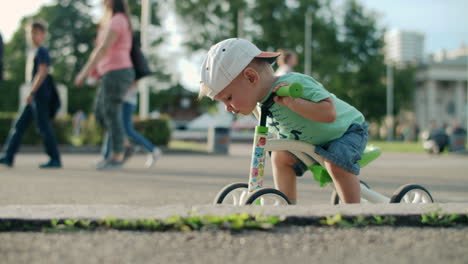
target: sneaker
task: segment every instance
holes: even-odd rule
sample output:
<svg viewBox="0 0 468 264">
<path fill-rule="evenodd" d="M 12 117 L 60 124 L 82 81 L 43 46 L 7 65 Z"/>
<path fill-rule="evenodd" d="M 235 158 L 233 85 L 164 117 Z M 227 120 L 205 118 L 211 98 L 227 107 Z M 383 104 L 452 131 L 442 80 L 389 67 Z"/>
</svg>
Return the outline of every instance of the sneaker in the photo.
<svg viewBox="0 0 468 264">
<path fill-rule="evenodd" d="M 2 157 L 1 159 L 0 157 L 0 165 L 1 165 L 11 168 L 13 167 L 13 162 L 9 161 L 6 157 Z"/>
<path fill-rule="evenodd" d="M 112 160 L 108 160 L 102 163 L 97 165 L 96 168 L 98 170 L 111 170 L 120 169 L 123 167 L 124 163 L 124 161 L 120 161 L 120 162 Z"/>
<path fill-rule="evenodd" d="M 161 157 L 162 153 L 162 152 L 159 147 L 154 147 L 152 152 L 148 154 L 148 157 L 145 164 L 146 167 L 149 168 L 153 167 L 157 160 Z"/>
<path fill-rule="evenodd" d="M 93 162 L 94 167 L 102 166 L 109 160 L 104 159 L 104 158 L 100 159 L 97 159 L 94 161 Z"/>
<path fill-rule="evenodd" d="M 39 168 L 44 169 L 58 168 L 62 168 L 62 165 L 60 161 L 56 161 L 52 160 L 48 162 L 43 164 L 39 165 Z"/>
</svg>

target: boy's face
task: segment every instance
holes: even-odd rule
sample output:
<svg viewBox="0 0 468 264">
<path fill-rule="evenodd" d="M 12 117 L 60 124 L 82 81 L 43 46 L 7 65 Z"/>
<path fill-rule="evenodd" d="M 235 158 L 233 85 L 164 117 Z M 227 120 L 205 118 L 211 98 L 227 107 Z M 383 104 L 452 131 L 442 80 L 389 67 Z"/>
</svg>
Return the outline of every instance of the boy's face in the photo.
<svg viewBox="0 0 468 264">
<path fill-rule="evenodd" d="M 46 33 L 45 32 L 38 28 L 32 28 L 30 32 L 31 41 L 34 46 L 41 46 L 44 41 L 46 37 Z"/>
<path fill-rule="evenodd" d="M 226 105 L 226 110 L 237 114 L 249 115 L 255 108 L 261 94 L 259 87 L 259 75 L 253 68 L 247 68 L 236 77 L 230 84 L 214 97 L 214 99 L 222 102 Z"/>
</svg>

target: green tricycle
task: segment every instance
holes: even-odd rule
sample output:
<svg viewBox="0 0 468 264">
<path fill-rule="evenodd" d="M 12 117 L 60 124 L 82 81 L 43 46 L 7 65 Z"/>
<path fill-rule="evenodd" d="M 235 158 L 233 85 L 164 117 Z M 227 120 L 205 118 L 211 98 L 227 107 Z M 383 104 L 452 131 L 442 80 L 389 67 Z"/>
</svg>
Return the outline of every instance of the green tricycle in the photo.
<svg viewBox="0 0 468 264">
<path fill-rule="evenodd" d="M 264 171 L 266 151 L 278 151 L 282 150 L 290 152 L 303 162 L 313 174 L 314 179 L 323 187 L 330 185 L 333 189 L 331 200 L 331 204 L 341 204 L 340 199 L 333 185 L 332 179 L 323 165 L 324 158 L 315 153 L 315 146 L 311 144 L 291 139 L 268 139 L 268 129 L 266 126 L 267 112 L 269 108 L 274 103 L 273 98 L 275 95 L 280 96 L 290 96 L 296 98 L 302 96 L 303 86 L 299 83 L 293 83 L 288 86 L 284 86 L 278 89 L 276 93 L 272 93 L 267 101 L 260 105 L 260 110 L 259 125 L 256 126 L 255 130 L 252 153 L 252 159 L 248 183 L 233 183 L 226 186 L 218 192 L 214 200 L 214 204 L 229 204 L 238 206 L 245 205 L 289 205 L 291 203 L 285 194 L 278 190 L 273 188 L 263 188 Z M 392 197 L 388 197 L 372 190 L 369 185 L 360 180 L 361 194 L 361 203 L 433 203 L 433 198 L 427 189 L 417 184 L 407 184 L 402 186 L 396 190 Z M 379 157 L 381 153 L 381 149 L 376 146 L 370 145 L 366 147 L 361 159 L 357 162 L 362 168 Z"/>
</svg>

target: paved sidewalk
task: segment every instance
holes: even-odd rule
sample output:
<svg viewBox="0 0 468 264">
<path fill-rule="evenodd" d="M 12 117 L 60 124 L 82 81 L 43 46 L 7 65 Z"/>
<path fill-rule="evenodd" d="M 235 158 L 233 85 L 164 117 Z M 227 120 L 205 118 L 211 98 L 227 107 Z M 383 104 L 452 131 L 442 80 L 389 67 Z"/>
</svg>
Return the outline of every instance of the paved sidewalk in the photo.
<svg viewBox="0 0 468 264">
<path fill-rule="evenodd" d="M 385 216 L 387 215 L 405 217 L 403 216 L 416 216 L 432 212 L 437 212 L 443 215 L 450 215 L 454 214 L 463 215 L 468 215 L 468 203 L 449 203 L 445 204 L 437 203 L 432 204 L 377 204 L 343 205 L 277 206 L 267 206 L 263 207 L 255 206 L 200 205 L 191 206 L 179 205 L 172 205 L 156 207 L 152 207 L 120 205 L 65 205 L 61 204 L 55 205 L 16 205 L 0 206 L 0 219 L 102 219 L 108 217 L 120 219 L 136 219 L 147 218 L 163 219 L 173 216 L 208 215 L 225 216 L 236 213 L 248 213 L 252 215 L 261 214 L 267 216 L 274 216 L 304 218 L 317 218 L 339 214 L 343 216 Z"/>
<path fill-rule="evenodd" d="M 283 207 L 236 207 L 211 205 L 215 195 L 226 184 L 246 181 L 250 157 L 251 146 L 237 144 L 230 149 L 230 155 L 212 155 L 186 152 L 166 153 L 151 170 L 144 168 L 144 156 L 138 154 L 120 171 L 96 171 L 92 164 L 98 154 L 63 154 L 65 168 L 58 170 L 38 170 L 37 165 L 46 160 L 46 155 L 36 153 L 20 154 L 13 169 L 0 168 L 0 220 L 11 219 L 100 219 L 108 217 L 129 219 L 142 218 L 164 219 L 173 215 L 186 216 L 194 213 L 198 215 L 227 215 L 240 212 L 291 217 L 297 221 L 339 214 L 344 216 L 369 215 L 417 216 L 429 212 L 448 214 L 468 214 L 468 165 L 466 157 L 416 155 L 405 153 L 385 153 L 374 163 L 364 169 L 360 177 L 378 192 L 390 196 L 401 184 L 416 183 L 427 187 L 437 203 L 425 205 L 385 204 L 343 205 L 330 206 L 330 189 L 318 187 L 309 173 L 298 180 L 298 205 Z M 230 232 L 226 231 L 168 232 L 140 232 L 105 230 L 74 232 L 0 232 L 0 248 L 0 263 L 5 264 L 37 263 L 41 264 L 84 263 L 193 263 L 198 264 L 217 263 L 265 263 L 269 264 L 300 263 L 373 263 L 386 264 L 439 263 L 468 264 L 468 227 L 373 226 L 358 228 L 336 228 L 312 226 L 297 226 L 289 220 L 287 225 L 282 225 L 267 232 L 261 231 Z M 265 182 L 267 187 L 273 186 L 270 167 Z"/>
</svg>

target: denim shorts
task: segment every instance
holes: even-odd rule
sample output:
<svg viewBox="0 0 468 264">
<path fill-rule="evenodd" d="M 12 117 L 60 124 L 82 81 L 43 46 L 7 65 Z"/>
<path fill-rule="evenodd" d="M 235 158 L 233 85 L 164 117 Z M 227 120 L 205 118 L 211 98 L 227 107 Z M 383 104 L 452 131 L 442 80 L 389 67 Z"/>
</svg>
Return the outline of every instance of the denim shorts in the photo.
<svg viewBox="0 0 468 264">
<path fill-rule="evenodd" d="M 321 145 L 315 145 L 315 153 L 330 161 L 340 167 L 350 172 L 355 175 L 359 175 L 360 167 L 357 162 L 361 159 L 361 156 L 367 144 L 368 136 L 368 123 L 357 124 L 359 123 L 353 123 L 343 135 L 342 137 Z M 308 169 L 304 163 L 296 157 L 297 161 L 293 166 L 293 168 L 297 176 L 302 176 Z"/>
</svg>

